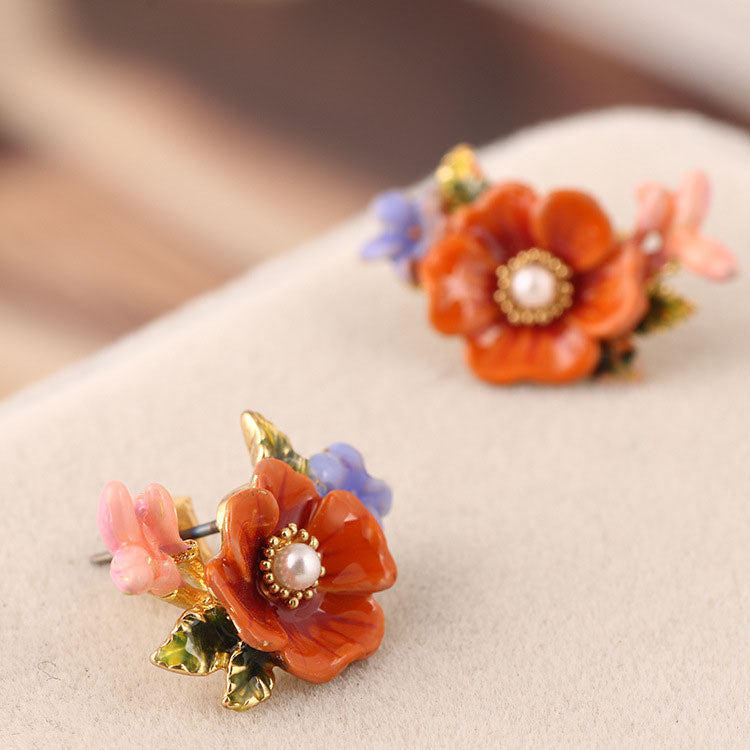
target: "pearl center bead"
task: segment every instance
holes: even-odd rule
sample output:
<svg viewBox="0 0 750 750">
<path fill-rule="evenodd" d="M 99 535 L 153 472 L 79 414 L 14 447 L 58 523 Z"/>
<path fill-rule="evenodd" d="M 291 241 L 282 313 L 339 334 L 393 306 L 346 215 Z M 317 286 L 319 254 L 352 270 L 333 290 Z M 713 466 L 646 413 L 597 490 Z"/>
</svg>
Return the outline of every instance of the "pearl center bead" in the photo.
<svg viewBox="0 0 750 750">
<path fill-rule="evenodd" d="M 557 299 L 557 278 L 551 270 L 538 263 L 528 263 L 514 272 L 511 277 L 509 291 L 513 298 L 519 306 L 531 310 L 548 307 Z"/>
<path fill-rule="evenodd" d="M 293 590 L 301 591 L 310 587 L 319 579 L 321 571 L 321 562 L 316 551 L 307 544 L 295 542 L 284 547 L 278 551 L 273 560 L 273 574 L 277 582 L 283 587 Z"/>
</svg>

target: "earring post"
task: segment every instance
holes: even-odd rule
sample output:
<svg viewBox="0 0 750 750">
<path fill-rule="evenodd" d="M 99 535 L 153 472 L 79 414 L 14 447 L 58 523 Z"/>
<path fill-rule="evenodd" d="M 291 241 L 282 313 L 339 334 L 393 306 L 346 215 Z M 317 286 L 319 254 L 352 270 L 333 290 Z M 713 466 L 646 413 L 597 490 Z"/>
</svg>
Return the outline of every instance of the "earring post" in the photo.
<svg viewBox="0 0 750 750">
<path fill-rule="evenodd" d="M 217 521 L 211 521 L 188 528 L 180 530 L 180 537 L 185 540 L 202 538 L 219 532 Z M 112 561 L 112 555 L 107 551 L 102 551 L 89 557 L 90 563 L 94 565 L 103 565 Z"/>
</svg>

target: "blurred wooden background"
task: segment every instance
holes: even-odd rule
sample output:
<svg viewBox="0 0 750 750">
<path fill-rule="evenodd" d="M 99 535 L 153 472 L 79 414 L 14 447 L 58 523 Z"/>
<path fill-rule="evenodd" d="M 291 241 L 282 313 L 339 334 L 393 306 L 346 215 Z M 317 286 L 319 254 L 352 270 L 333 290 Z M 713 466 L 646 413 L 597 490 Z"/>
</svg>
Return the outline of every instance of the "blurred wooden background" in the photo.
<svg viewBox="0 0 750 750">
<path fill-rule="evenodd" d="M 50 372 L 323 229 L 364 206 L 375 190 L 418 180 L 457 141 L 482 143 L 542 119 L 594 107 L 633 103 L 692 108 L 741 123 L 742 117 L 592 50 L 494 11 L 462 0 L 326 0 L 226 3 L 186 0 L 9 0 L 0 11 L 0 302 L 0 396 Z"/>
</svg>

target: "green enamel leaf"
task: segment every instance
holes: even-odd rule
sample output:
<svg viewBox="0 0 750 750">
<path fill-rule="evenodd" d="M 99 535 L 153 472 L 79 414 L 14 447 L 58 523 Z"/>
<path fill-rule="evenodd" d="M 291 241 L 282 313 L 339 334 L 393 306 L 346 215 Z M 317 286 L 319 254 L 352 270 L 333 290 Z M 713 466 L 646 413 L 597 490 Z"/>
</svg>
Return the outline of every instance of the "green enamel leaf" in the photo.
<svg viewBox="0 0 750 750">
<path fill-rule="evenodd" d="M 649 307 L 644 317 L 638 325 L 636 329 L 638 333 L 647 334 L 655 331 L 668 329 L 684 321 L 694 312 L 695 308 L 693 304 L 676 293 L 664 283 L 656 283 L 648 293 Z"/>
<path fill-rule="evenodd" d="M 188 611 L 180 618 L 169 639 L 149 657 L 154 664 L 168 670 L 194 675 L 204 675 L 225 667 L 239 640 L 236 629 L 223 608 L 219 606 L 212 606 Z"/>
<path fill-rule="evenodd" d="M 594 374 L 597 376 L 610 375 L 614 375 L 620 377 L 632 375 L 636 351 L 633 347 L 629 346 L 624 347 L 613 342 L 602 342 L 601 349 L 600 359 Z"/>
<path fill-rule="evenodd" d="M 241 421 L 243 433 L 253 466 L 265 458 L 276 458 L 288 464 L 299 473 L 308 474 L 308 461 L 294 450 L 288 437 L 269 421 L 257 412 L 246 411 L 242 414 Z"/>
<path fill-rule="evenodd" d="M 227 668 L 227 676 L 226 687 L 222 700 L 222 706 L 237 711 L 244 711 L 264 701 L 269 698 L 274 685 L 273 666 L 268 654 L 254 649 L 244 643 L 240 643 L 232 653 Z"/>
</svg>

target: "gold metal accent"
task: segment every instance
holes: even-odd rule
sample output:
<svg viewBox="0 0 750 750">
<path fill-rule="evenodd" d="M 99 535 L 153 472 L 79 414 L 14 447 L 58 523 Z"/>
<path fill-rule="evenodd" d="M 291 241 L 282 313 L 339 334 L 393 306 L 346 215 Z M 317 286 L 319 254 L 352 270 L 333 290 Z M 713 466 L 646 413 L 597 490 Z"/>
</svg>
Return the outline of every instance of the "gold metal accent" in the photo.
<svg viewBox="0 0 750 750">
<path fill-rule="evenodd" d="M 205 577 L 204 560 L 212 557 L 212 552 L 205 540 L 192 540 L 186 540 L 188 547 L 185 551 L 172 556 L 183 579 L 183 584 L 176 590 L 159 598 L 171 604 L 184 608 L 192 608 L 198 606 L 209 606 L 214 600 L 207 588 Z M 176 497 L 174 501 L 178 522 L 179 529 L 191 528 L 199 524 L 190 497 Z"/>
<path fill-rule="evenodd" d="M 173 498 L 178 521 L 178 528 L 181 530 L 194 527 L 199 525 L 199 520 L 194 510 L 191 498 L 182 496 Z M 197 541 L 201 555 L 204 560 L 210 559 L 213 555 L 212 550 L 205 537 Z"/>
<path fill-rule="evenodd" d="M 676 294 L 664 281 L 665 277 L 673 276 L 682 268 L 679 260 L 673 258 L 668 260 L 659 270 L 659 271 L 646 280 L 645 290 L 648 294 L 653 293 L 660 293 L 663 289 L 668 294 Z"/>
<path fill-rule="evenodd" d="M 292 446 L 290 439 L 270 422 L 257 412 L 246 411 L 241 414 L 241 426 L 252 464 L 255 465 L 264 458 L 276 458 L 284 461 L 300 473 L 307 474 L 307 459 L 296 453 Z"/>
<path fill-rule="evenodd" d="M 498 288 L 494 295 L 495 300 L 505 314 L 509 322 L 514 325 L 546 325 L 561 316 L 572 304 L 573 286 L 569 279 L 573 276 L 571 269 L 561 260 L 547 251 L 537 248 L 532 248 L 521 252 L 496 269 Z M 537 308 L 524 307 L 514 297 L 511 290 L 512 278 L 517 271 L 526 266 L 534 264 L 542 266 L 556 277 L 556 297 L 550 305 Z"/>
<path fill-rule="evenodd" d="M 309 587 L 303 590 L 292 590 L 286 587 L 282 588 L 276 580 L 270 560 L 275 557 L 278 551 L 294 543 L 301 543 L 309 546 L 313 549 L 317 549 L 318 540 L 305 529 L 298 529 L 295 523 L 290 523 L 275 535 L 268 538 L 262 552 L 262 558 L 259 563 L 259 568 L 263 572 L 261 588 L 266 596 L 272 599 L 280 599 L 291 609 L 297 608 L 301 600 L 308 600 L 314 597 L 314 589 L 318 587 L 320 579 L 325 575 L 325 568 L 322 566 L 317 580 Z M 320 560 L 320 552 L 317 556 Z"/>
<path fill-rule="evenodd" d="M 176 555 L 171 556 L 176 564 L 184 582 L 177 590 L 159 598 L 177 606 L 191 608 L 201 605 L 211 605 L 215 600 L 208 590 L 205 581 L 205 570 L 197 540 L 187 540 L 188 549 Z"/>
<path fill-rule="evenodd" d="M 474 150 L 467 144 L 459 144 L 444 156 L 435 172 L 435 177 L 443 204 L 444 208 L 449 211 L 471 202 L 486 188 L 488 183 L 476 157 Z"/>
<path fill-rule="evenodd" d="M 178 565 L 189 562 L 195 559 L 198 553 L 197 548 L 197 541 L 191 539 L 186 542 L 187 546 L 187 549 L 181 552 L 171 555 L 170 556 L 174 562 Z"/>
<path fill-rule="evenodd" d="M 205 569 L 199 546 L 196 540 L 187 540 L 188 549 L 177 555 L 172 556 L 184 580 L 189 584 L 204 591 L 208 591 L 205 579 Z"/>
</svg>

